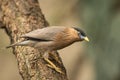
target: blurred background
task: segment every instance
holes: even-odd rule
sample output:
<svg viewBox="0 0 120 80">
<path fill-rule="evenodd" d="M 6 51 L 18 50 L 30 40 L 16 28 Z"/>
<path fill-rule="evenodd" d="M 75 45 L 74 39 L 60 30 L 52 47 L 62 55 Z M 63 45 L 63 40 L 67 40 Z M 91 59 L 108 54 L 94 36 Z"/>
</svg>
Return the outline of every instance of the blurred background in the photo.
<svg viewBox="0 0 120 80">
<path fill-rule="evenodd" d="M 80 27 L 82 29 L 86 32 L 90 40 L 90 42 L 81 42 L 75 43 L 72 45 L 64 49 L 59 51 L 60 55 L 67 70 L 67 73 L 70 80 L 120 80 L 120 29 L 120 0 L 39 0 L 40 6 L 42 10 L 42 11 L 50 25 L 55 25 Z M 17 67 L 17 62 L 14 55 L 12 54 L 12 50 L 10 49 L 5 50 L 5 46 L 9 45 L 10 43 L 8 36 L 5 33 L 5 31 L 0 29 L 0 38 L 1 36 L 0 43 L 0 80 L 22 80 L 21 76 L 19 74 Z"/>
</svg>

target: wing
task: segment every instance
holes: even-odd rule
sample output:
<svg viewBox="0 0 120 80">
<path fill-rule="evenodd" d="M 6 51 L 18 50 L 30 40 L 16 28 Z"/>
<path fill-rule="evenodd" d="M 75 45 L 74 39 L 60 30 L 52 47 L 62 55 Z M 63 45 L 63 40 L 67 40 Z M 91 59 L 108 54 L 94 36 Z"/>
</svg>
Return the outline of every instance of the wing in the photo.
<svg viewBox="0 0 120 80">
<path fill-rule="evenodd" d="M 35 30 L 21 36 L 21 37 L 30 39 L 34 40 L 43 41 L 49 41 L 54 39 L 55 35 L 61 33 L 59 32 L 65 31 L 63 30 L 67 27 L 62 27 L 58 26 L 60 27 L 54 26 L 52 27 L 48 27 L 40 29 Z"/>
</svg>

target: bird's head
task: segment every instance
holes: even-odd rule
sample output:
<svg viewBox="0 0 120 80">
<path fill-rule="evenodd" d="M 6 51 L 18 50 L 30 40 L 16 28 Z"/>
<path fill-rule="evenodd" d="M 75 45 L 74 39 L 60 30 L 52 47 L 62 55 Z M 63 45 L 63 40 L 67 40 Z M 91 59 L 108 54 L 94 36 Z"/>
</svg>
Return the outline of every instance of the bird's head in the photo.
<svg viewBox="0 0 120 80">
<path fill-rule="evenodd" d="M 77 32 L 79 36 L 79 40 L 81 41 L 85 40 L 85 41 L 89 42 L 89 40 L 84 31 L 78 28 L 74 27 L 74 28 Z"/>
</svg>

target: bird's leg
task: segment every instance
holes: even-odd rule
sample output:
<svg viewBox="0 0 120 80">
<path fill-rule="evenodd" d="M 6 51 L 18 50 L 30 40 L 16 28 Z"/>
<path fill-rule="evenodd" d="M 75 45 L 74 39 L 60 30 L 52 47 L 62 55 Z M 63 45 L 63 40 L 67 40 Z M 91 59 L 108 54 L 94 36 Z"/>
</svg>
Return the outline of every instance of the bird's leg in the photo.
<svg viewBox="0 0 120 80">
<path fill-rule="evenodd" d="M 57 51 L 51 51 L 53 52 L 49 54 L 60 64 L 61 64 L 61 62 L 58 57 L 59 56 L 53 55 L 58 52 Z"/>
<path fill-rule="evenodd" d="M 51 68 L 56 70 L 58 72 L 62 74 L 63 74 L 63 73 L 60 68 L 57 67 L 53 62 L 48 59 L 49 57 L 49 52 L 45 52 L 43 56 L 44 60 L 48 63 L 47 66 Z"/>
</svg>

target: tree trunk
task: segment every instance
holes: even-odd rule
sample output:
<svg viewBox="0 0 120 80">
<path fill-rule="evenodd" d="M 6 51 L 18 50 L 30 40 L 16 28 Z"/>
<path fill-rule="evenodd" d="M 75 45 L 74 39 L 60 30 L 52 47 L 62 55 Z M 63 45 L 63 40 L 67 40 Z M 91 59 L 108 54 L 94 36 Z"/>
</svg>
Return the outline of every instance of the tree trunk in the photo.
<svg viewBox="0 0 120 80">
<path fill-rule="evenodd" d="M 41 28 L 48 26 L 48 24 L 43 15 L 40 8 L 37 0 L 0 0 L 0 25 L 6 29 L 7 33 L 8 34 L 10 38 L 12 43 L 18 42 L 20 40 L 19 38 L 21 35 L 36 29 Z M 67 78 L 66 71 L 62 63 L 61 59 L 56 51 L 55 53 L 52 53 L 52 55 L 57 57 L 58 61 L 57 61 L 51 56 L 50 55 L 50 60 L 54 63 L 62 70 L 64 74 L 61 74 L 57 72 L 53 69 L 52 69 L 45 65 L 47 64 L 43 59 L 41 55 L 41 52 L 36 49 L 29 47 L 15 47 L 14 49 L 13 47 L 13 52 L 15 55 L 18 62 L 19 73 L 20 73 L 23 79 L 24 80 L 68 80 Z"/>
</svg>

